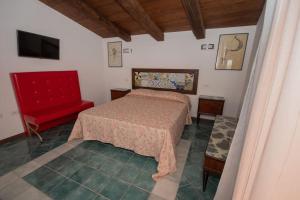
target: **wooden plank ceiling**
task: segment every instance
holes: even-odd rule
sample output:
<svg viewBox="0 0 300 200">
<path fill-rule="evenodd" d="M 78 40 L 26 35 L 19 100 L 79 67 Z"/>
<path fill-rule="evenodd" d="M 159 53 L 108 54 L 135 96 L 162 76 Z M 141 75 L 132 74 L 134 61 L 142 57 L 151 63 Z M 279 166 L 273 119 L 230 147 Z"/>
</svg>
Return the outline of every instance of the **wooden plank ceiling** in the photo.
<svg viewBox="0 0 300 200">
<path fill-rule="evenodd" d="M 119 37 L 126 41 L 131 41 L 131 35 L 149 34 L 158 41 L 164 40 L 164 32 L 172 32 L 192 30 L 196 38 L 200 39 L 205 37 L 205 29 L 210 28 L 235 27 L 236 26 L 255 25 L 257 22 L 264 6 L 265 0 L 39 0 L 42 2 L 104 38 L 115 37 Z"/>
</svg>

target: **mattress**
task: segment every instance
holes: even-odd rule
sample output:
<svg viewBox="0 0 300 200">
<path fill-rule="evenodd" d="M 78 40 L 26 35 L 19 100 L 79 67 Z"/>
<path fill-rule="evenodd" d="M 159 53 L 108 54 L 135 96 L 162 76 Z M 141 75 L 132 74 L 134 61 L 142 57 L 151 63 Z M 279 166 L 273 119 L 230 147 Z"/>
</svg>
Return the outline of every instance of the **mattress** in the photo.
<svg viewBox="0 0 300 200">
<path fill-rule="evenodd" d="M 191 124 L 191 119 L 189 111 L 190 107 L 189 99 L 185 95 L 173 92 L 157 91 L 140 89 L 132 92 L 124 97 L 84 111 L 80 113 L 69 138 L 69 141 L 75 139 L 92 140 L 96 140 L 107 143 L 111 143 L 115 146 L 132 150 L 137 153 L 142 155 L 154 157 L 158 162 L 157 173 L 152 176 L 155 180 L 170 173 L 176 171 L 176 165 L 175 148 L 181 137 L 185 124 Z"/>
</svg>

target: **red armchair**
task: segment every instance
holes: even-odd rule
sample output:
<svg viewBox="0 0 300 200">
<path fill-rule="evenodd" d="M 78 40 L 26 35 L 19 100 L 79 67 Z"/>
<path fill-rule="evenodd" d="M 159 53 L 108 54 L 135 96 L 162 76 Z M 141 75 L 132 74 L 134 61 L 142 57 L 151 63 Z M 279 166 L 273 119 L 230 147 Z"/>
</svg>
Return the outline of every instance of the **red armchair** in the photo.
<svg viewBox="0 0 300 200">
<path fill-rule="evenodd" d="M 39 134 L 39 132 L 47 129 L 67 122 L 76 119 L 79 112 L 94 106 L 94 103 L 90 101 L 85 101 L 81 99 L 81 96 L 77 71 L 54 71 L 50 72 L 30 72 L 12 73 L 10 74 L 14 88 L 25 131 L 28 134 L 35 133 L 42 142 L 42 138 Z"/>
</svg>

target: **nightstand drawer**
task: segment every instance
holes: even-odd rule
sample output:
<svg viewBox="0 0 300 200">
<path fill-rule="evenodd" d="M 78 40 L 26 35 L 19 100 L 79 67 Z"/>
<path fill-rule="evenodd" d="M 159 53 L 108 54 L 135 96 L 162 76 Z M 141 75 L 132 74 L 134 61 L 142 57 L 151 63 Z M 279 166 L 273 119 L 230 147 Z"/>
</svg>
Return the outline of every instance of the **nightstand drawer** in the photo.
<svg viewBox="0 0 300 200">
<path fill-rule="evenodd" d="M 199 100 L 198 111 L 200 113 L 206 113 L 216 115 L 222 115 L 223 109 L 224 101 L 220 101 L 210 100 L 201 99 Z"/>
</svg>

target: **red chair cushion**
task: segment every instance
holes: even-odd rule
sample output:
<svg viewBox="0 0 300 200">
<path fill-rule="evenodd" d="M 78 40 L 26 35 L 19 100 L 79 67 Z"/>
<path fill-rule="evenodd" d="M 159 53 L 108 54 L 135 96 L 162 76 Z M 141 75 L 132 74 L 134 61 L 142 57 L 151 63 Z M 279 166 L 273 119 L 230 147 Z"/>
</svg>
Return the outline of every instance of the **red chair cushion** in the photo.
<svg viewBox="0 0 300 200">
<path fill-rule="evenodd" d="M 82 101 L 79 103 L 75 103 L 53 107 L 48 109 L 42 110 L 28 114 L 24 114 L 24 117 L 27 122 L 37 125 L 54 120 L 76 113 L 78 113 L 86 109 L 90 108 L 94 106 L 93 102 L 87 101 Z"/>
</svg>

